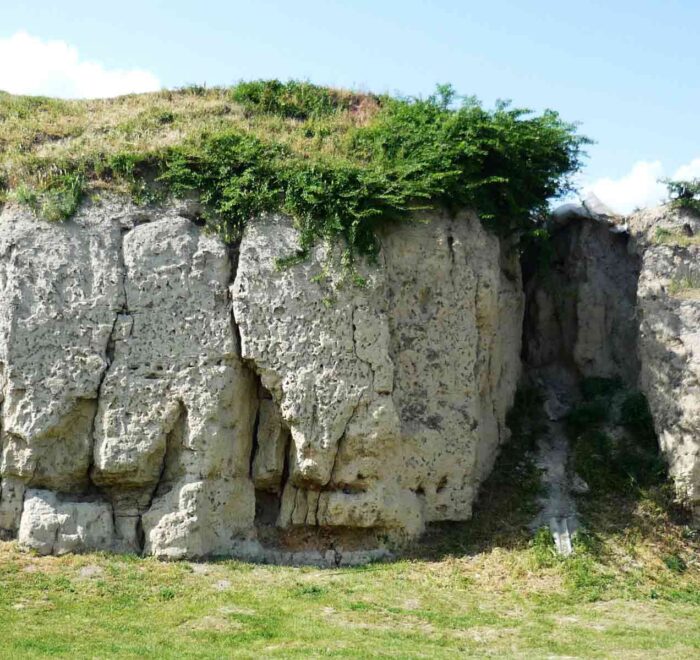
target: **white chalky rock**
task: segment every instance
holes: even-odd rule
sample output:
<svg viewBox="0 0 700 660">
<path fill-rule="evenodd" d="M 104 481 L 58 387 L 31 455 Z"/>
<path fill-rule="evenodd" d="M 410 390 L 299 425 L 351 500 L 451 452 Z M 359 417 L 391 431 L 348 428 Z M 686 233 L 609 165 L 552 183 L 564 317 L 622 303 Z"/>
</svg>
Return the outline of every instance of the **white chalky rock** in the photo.
<svg viewBox="0 0 700 660">
<path fill-rule="evenodd" d="M 508 436 L 504 421 L 518 379 L 522 298 L 517 256 L 469 214 L 387 226 L 379 237 L 381 248 L 376 263 L 356 262 L 361 281 L 351 281 L 340 263 L 342 248 L 318 245 L 302 263 L 280 268 L 278 261 L 297 251 L 299 236 L 288 217 L 268 217 L 251 220 L 237 254 L 169 206 L 143 210 L 120 200 L 87 203 L 71 221 L 51 225 L 9 206 L 0 214 L 0 383 L 2 462 L 0 466 L 0 537 L 20 535 L 23 545 L 45 553 L 95 548 L 140 551 L 169 559 L 232 554 L 272 561 L 349 563 L 384 554 L 381 539 L 414 537 L 428 521 L 469 518 L 479 483 L 488 474 L 500 443 Z"/>
<path fill-rule="evenodd" d="M 50 491 L 29 489 L 26 493 L 19 529 L 19 543 L 24 548 L 33 550 L 43 555 L 100 550 L 104 551 L 113 549 L 114 532 L 111 506 L 106 502 L 97 500 L 89 501 L 66 499 Z"/>
<path fill-rule="evenodd" d="M 227 251 L 219 239 L 205 234 L 185 218 L 170 216 L 137 226 L 123 238 L 125 306 L 119 317 L 114 341 L 112 363 L 102 385 L 95 426 L 94 482 L 112 495 L 120 531 L 127 545 L 136 545 L 134 521 L 144 511 L 143 524 L 147 551 L 157 555 L 186 554 L 197 556 L 226 551 L 218 541 L 213 545 L 211 528 L 218 513 L 231 529 L 252 529 L 254 512 L 253 485 L 248 475 L 256 401 L 253 377 L 239 362 L 227 288 L 231 274 Z M 187 537 L 189 546 L 168 547 L 181 537 Z M 236 507 L 228 507 L 227 498 L 236 497 Z"/>
<path fill-rule="evenodd" d="M 682 215 L 667 208 L 660 208 L 641 212 L 628 219 L 635 236 L 642 261 L 637 297 L 638 305 L 640 358 L 642 366 L 640 384 L 648 399 L 661 448 L 669 464 L 669 471 L 675 482 L 679 496 L 694 508 L 696 522 L 700 523 L 700 243 L 696 240 L 700 233 L 700 218 L 692 215 Z M 688 232 L 695 237 L 695 241 L 686 241 Z M 669 236 L 661 241 L 665 231 Z"/>
<path fill-rule="evenodd" d="M 39 222 L 28 212 L 6 209 L 0 216 L 0 398 L 2 403 L 0 528 L 11 534 L 17 527 L 24 486 L 79 493 L 88 483 L 88 470 L 92 456 L 92 426 L 100 383 L 107 367 L 106 350 L 116 315 L 124 300 L 120 264 L 120 226 L 107 211 L 104 215 L 83 216 L 62 224 Z"/>
<path fill-rule="evenodd" d="M 291 433 L 289 480 L 284 489 L 279 521 L 282 526 L 307 525 L 389 529 L 414 534 L 429 520 L 468 519 L 478 484 L 491 468 L 499 443 L 507 436 L 504 421 L 519 374 L 520 332 L 523 302 L 516 256 L 503 254 L 497 238 L 487 233 L 473 216 L 464 214 L 457 218 L 437 217 L 428 222 L 405 223 L 389 227 L 381 236 L 382 247 L 377 264 L 358 263 L 363 287 L 344 280 L 338 250 L 319 245 L 303 263 L 280 268 L 278 262 L 298 249 L 298 234 L 288 219 L 276 215 L 249 225 L 244 236 L 233 294 L 235 315 L 242 341 L 242 356 L 252 364 L 276 402 Z"/>
</svg>

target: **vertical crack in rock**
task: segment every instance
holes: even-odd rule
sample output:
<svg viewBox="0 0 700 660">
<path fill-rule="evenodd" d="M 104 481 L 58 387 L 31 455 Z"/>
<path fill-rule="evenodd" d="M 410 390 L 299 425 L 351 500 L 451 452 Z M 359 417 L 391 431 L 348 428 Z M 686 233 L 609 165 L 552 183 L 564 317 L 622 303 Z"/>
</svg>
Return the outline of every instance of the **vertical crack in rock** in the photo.
<svg viewBox="0 0 700 660">
<path fill-rule="evenodd" d="M 90 435 L 91 443 L 90 460 L 87 470 L 87 484 L 93 484 L 92 477 L 95 461 L 96 427 L 102 389 L 115 356 L 115 349 L 117 329 L 121 316 L 129 316 L 129 309 L 127 291 L 127 284 L 128 274 L 124 256 L 124 239 L 131 229 L 122 229 L 118 246 L 118 266 L 121 284 L 121 299 L 114 313 L 114 319 L 103 351 L 105 362 L 96 390 L 94 412 L 90 427 Z"/>
<path fill-rule="evenodd" d="M 252 480 L 254 477 L 254 463 L 259 451 L 259 443 L 258 434 L 260 422 L 260 403 L 258 400 L 258 407 L 255 416 L 252 432 L 252 442 L 249 463 L 249 475 Z"/>
<path fill-rule="evenodd" d="M 171 429 L 166 435 L 165 446 L 161 462 L 159 473 L 149 500 L 143 510 L 150 511 L 156 498 L 163 496 L 173 482 L 185 472 L 181 459 L 182 452 L 186 450 L 185 442 L 188 420 L 188 411 L 183 402 L 179 400 L 177 413 Z"/>
<path fill-rule="evenodd" d="M 235 345 L 236 354 L 240 358 L 242 357 L 243 349 L 241 333 L 235 314 L 235 309 L 233 304 L 232 287 L 236 278 L 240 257 L 240 244 L 228 247 L 228 258 L 230 266 L 228 287 L 226 288 L 231 317 L 231 324 Z"/>
</svg>

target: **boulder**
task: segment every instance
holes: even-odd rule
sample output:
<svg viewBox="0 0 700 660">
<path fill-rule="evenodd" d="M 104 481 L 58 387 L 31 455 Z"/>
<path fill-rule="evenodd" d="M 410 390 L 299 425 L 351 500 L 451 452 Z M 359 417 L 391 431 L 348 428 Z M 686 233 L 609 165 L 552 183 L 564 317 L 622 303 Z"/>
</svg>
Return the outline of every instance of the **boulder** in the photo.
<svg viewBox="0 0 700 660">
<path fill-rule="evenodd" d="M 35 551 L 41 555 L 74 553 L 90 551 L 106 551 L 114 549 L 114 531 L 111 505 L 107 502 L 96 499 L 86 499 L 82 500 L 66 498 L 50 491 L 30 489 L 26 492 L 19 530 L 19 542 L 21 547 Z"/>
</svg>

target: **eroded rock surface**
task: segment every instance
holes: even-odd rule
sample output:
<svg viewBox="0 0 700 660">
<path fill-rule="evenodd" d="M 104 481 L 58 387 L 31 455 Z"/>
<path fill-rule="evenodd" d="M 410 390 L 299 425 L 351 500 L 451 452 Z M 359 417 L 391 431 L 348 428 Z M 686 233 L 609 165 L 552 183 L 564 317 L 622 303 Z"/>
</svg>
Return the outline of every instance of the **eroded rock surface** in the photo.
<svg viewBox="0 0 700 660">
<path fill-rule="evenodd" d="M 659 208 L 639 213 L 628 219 L 635 236 L 642 263 L 638 292 L 638 309 L 640 333 L 639 348 L 642 367 L 640 385 L 648 398 L 661 448 L 666 457 L 680 497 L 694 508 L 696 521 L 700 523 L 700 217 Z"/>
<path fill-rule="evenodd" d="M 276 216 L 249 226 L 244 237 L 233 293 L 234 313 L 241 335 L 243 357 L 254 368 L 280 408 L 282 419 L 290 431 L 289 478 L 283 489 L 278 520 L 282 527 L 309 525 L 363 528 L 416 535 L 427 521 L 468 519 L 479 482 L 490 469 L 499 443 L 507 436 L 504 421 L 518 379 L 522 298 L 516 255 L 503 253 L 497 239 L 486 233 L 475 218 L 465 215 L 453 220 L 445 217 L 388 228 L 383 235 L 379 264 L 361 267 L 362 287 L 339 281 L 338 253 L 319 245 L 305 262 L 280 270 L 278 260 L 294 253 L 299 238 L 287 218 Z"/>
<path fill-rule="evenodd" d="M 555 215 L 552 244 L 553 256 L 548 266 L 526 278 L 528 300 L 524 331 L 526 365 L 537 375 L 554 366 L 568 371 L 575 378 L 599 377 L 619 379 L 629 389 L 639 388 L 648 398 L 659 442 L 681 499 L 692 506 L 700 523 L 700 218 L 664 207 L 638 212 L 627 218 L 602 218 L 565 208 Z"/>
<path fill-rule="evenodd" d="M 124 303 L 120 260 L 121 227 L 118 222 L 102 222 L 93 216 L 61 225 L 38 222 L 27 213 L 7 210 L 0 216 L 0 378 L 2 382 L 2 445 L 0 515 L 0 527 L 7 536 L 16 533 L 25 487 L 50 489 L 65 492 L 82 492 L 89 484 L 88 470 L 92 460 L 92 428 L 99 388 L 107 366 L 107 347 L 117 313 Z"/>
<path fill-rule="evenodd" d="M 107 550 L 113 547 L 114 535 L 112 508 L 107 502 L 94 499 L 66 499 L 51 491 L 30 489 L 26 492 L 19 533 L 20 544 L 43 555 L 82 552 L 93 550 Z"/>
<path fill-rule="evenodd" d="M 233 554 L 268 561 L 350 563 L 381 556 L 385 539 L 403 540 L 416 536 L 428 521 L 468 519 L 480 481 L 485 477 L 507 432 L 504 421 L 518 379 L 522 296 L 517 256 L 468 214 L 385 228 L 378 263 L 357 265 L 362 281 L 350 282 L 340 264 L 340 249 L 321 245 L 302 263 L 279 269 L 278 260 L 295 252 L 299 238 L 288 217 L 275 216 L 251 222 L 236 254 L 192 222 L 176 207 L 144 210 L 114 199 L 85 206 L 72 220 L 55 225 L 36 220 L 26 211 L 7 207 L 0 217 L 0 378 L 2 405 L 0 484 L 0 531 L 43 553 L 107 549 L 138 551 L 170 558 Z"/>
<path fill-rule="evenodd" d="M 636 316 L 636 300 L 640 263 L 629 234 L 622 225 L 593 217 L 583 217 L 571 213 L 556 215 L 550 245 L 551 255 L 544 255 L 544 264 L 530 264 L 540 269 L 527 282 L 528 309 L 524 329 L 526 363 L 536 368 L 558 363 L 574 369 L 581 377 L 617 377 L 630 386 L 636 385 L 639 372 L 637 345 L 638 327 Z"/>
</svg>

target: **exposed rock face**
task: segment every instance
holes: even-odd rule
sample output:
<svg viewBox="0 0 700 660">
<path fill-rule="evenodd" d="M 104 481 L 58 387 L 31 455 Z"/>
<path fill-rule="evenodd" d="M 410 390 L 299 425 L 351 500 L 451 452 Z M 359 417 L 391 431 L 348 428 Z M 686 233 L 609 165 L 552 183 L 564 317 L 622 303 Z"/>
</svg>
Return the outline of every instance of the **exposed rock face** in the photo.
<svg viewBox="0 0 700 660">
<path fill-rule="evenodd" d="M 566 369 L 576 377 L 619 377 L 628 388 L 640 388 L 648 398 L 660 444 L 681 498 L 695 507 L 696 518 L 700 523 L 700 219 L 663 208 L 640 212 L 625 219 L 607 219 L 565 208 L 554 215 L 553 256 L 550 269 L 526 278 L 528 299 L 524 330 L 526 363 L 531 370 L 546 370 L 554 365 Z"/>
<path fill-rule="evenodd" d="M 629 219 L 631 229 L 634 233 L 642 262 L 638 291 L 638 309 L 640 330 L 639 351 L 642 364 L 640 386 L 648 398 L 661 448 L 668 461 L 670 472 L 676 483 L 680 497 L 694 507 L 696 521 L 700 523 L 700 218 L 660 208 L 639 213 Z"/>
<path fill-rule="evenodd" d="M 535 368 L 557 363 L 565 365 L 582 377 L 620 377 L 627 385 L 634 386 L 638 380 L 639 364 L 637 352 L 636 290 L 639 273 L 639 259 L 628 233 L 620 230 L 620 226 L 606 221 L 570 213 L 553 216 L 558 223 L 553 229 L 549 265 L 527 281 L 528 307 L 524 330 L 526 363 Z"/>
<path fill-rule="evenodd" d="M 89 484 L 89 468 L 92 460 L 93 426 L 99 388 L 107 365 L 106 350 L 117 313 L 122 305 L 122 277 L 120 265 L 120 227 L 118 223 L 94 222 L 92 218 L 60 225 L 36 222 L 28 214 L 5 211 L 0 218 L 0 357 L 2 385 L 2 489 L 0 501 L 0 527 L 7 536 L 16 533 L 25 487 L 50 489 L 63 492 L 83 492 Z"/>
<path fill-rule="evenodd" d="M 319 245 L 305 262 L 280 270 L 276 261 L 297 249 L 297 234 L 286 217 L 261 218 L 249 226 L 237 256 L 172 208 L 145 213 L 127 204 L 108 201 L 84 208 L 72 221 L 54 225 L 36 221 L 27 212 L 6 208 L 0 217 L 0 372 L 2 399 L 0 526 L 5 537 L 19 533 L 22 544 L 44 553 L 97 548 L 131 550 L 172 558 L 232 553 L 256 559 L 342 562 L 368 558 L 381 550 L 379 539 L 415 537 L 429 520 L 467 519 L 478 488 L 507 433 L 503 422 L 518 378 L 522 297 L 517 260 L 470 215 L 386 228 L 379 263 L 359 266 L 365 286 L 344 282 L 336 251 Z"/>
<path fill-rule="evenodd" d="M 44 555 L 100 550 L 112 547 L 114 539 L 112 508 L 107 502 L 86 500 L 74 501 L 61 498 L 51 491 L 37 490 L 28 490 L 25 497 L 23 514 L 19 531 L 19 540 L 22 545 Z"/>
<path fill-rule="evenodd" d="M 380 264 L 363 267 L 363 287 L 338 282 L 337 253 L 319 245 L 307 261 L 280 271 L 276 262 L 294 252 L 299 238 L 287 219 L 275 216 L 250 226 L 242 243 L 237 275 L 233 288 L 234 314 L 240 331 L 243 356 L 257 372 L 279 406 L 283 422 L 290 431 L 289 477 L 282 494 L 279 523 L 283 527 L 307 525 L 362 528 L 415 535 L 427 521 L 468 519 L 479 482 L 490 469 L 498 444 L 506 435 L 504 420 L 518 377 L 522 297 L 516 257 L 502 255 L 497 239 L 487 234 L 472 216 L 392 227 L 383 234 Z M 258 434 L 258 451 L 270 455 L 268 436 L 278 443 L 279 432 Z"/>
</svg>

